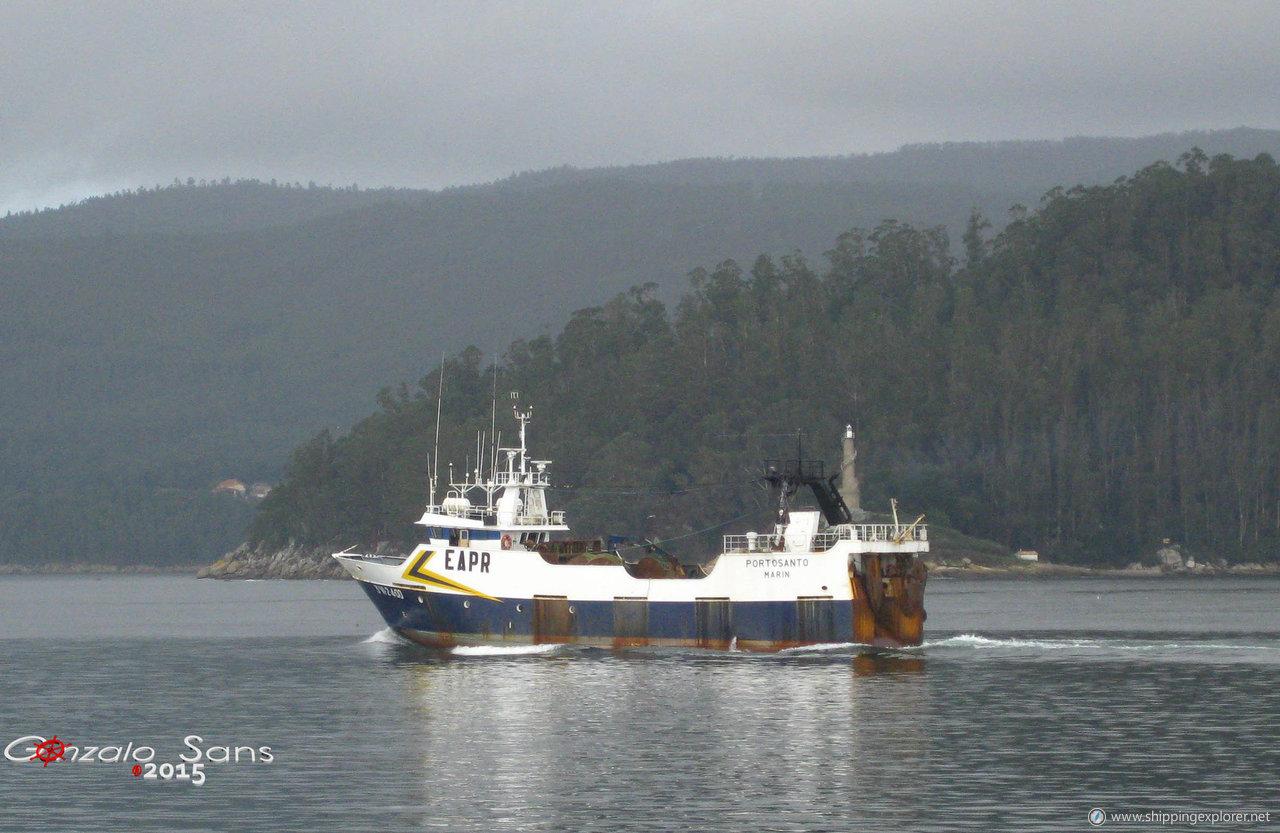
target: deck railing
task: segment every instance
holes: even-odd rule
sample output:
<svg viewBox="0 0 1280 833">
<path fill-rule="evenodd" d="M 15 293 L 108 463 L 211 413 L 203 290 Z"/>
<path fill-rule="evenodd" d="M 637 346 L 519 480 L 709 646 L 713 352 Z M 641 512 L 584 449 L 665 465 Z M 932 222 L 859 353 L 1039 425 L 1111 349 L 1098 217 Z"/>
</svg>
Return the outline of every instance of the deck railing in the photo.
<svg viewBox="0 0 1280 833">
<path fill-rule="evenodd" d="M 445 504 L 426 505 L 425 511 L 430 514 L 442 515 L 455 518 L 479 521 L 492 526 L 496 518 L 494 510 L 481 506 L 468 506 Z M 565 512 L 561 510 L 555 510 L 543 515 L 530 515 L 526 514 L 518 515 L 514 520 L 515 526 L 565 525 Z"/>
<path fill-rule="evenodd" d="M 919 524 L 911 526 L 888 524 L 845 524 L 814 534 L 809 542 L 811 551 L 818 552 L 828 550 L 842 540 L 901 543 L 912 541 L 927 542 L 927 527 Z M 747 533 L 747 534 L 724 535 L 724 553 L 735 553 L 782 551 L 786 549 L 785 535 Z"/>
<path fill-rule="evenodd" d="M 560 510 L 556 510 L 549 513 L 549 517 L 546 515 L 518 515 L 515 521 L 517 525 L 524 526 L 553 524 L 562 525 L 565 523 L 565 512 Z"/>
<path fill-rule="evenodd" d="M 520 472 L 499 471 L 494 473 L 492 479 L 494 484 L 498 486 L 515 485 L 527 485 L 537 487 L 550 487 L 549 471 L 531 471 L 522 475 Z"/>
<path fill-rule="evenodd" d="M 466 506 L 458 504 L 446 504 L 429 505 L 424 508 L 427 513 L 443 515 L 458 518 L 483 521 L 489 511 L 485 506 Z"/>
<path fill-rule="evenodd" d="M 724 536 L 724 552 L 729 553 L 782 551 L 785 547 L 785 541 L 784 536 L 771 534 L 749 534 L 732 534 Z"/>
</svg>

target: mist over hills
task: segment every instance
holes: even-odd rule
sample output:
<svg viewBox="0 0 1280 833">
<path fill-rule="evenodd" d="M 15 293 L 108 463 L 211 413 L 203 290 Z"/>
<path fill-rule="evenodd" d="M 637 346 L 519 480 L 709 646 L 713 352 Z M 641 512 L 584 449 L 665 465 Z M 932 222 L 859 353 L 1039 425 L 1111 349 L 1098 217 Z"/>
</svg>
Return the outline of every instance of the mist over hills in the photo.
<svg viewBox="0 0 1280 833">
<path fill-rule="evenodd" d="M 55 209 L 12 213 L 0 220 L 0 240 L 31 236 L 250 231 L 287 226 L 391 203 L 414 205 L 483 192 L 514 193 L 593 181 L 676 186 L 745 186 L 754 198 L 769 185 L 853 186 L 854 208 L 866 226 L 890 217 L 920 224 L 944 224 L 958 232 L 972 206 L 1000 225 L 1009 206 L 1019 203 L 1033 207 L 1054 186 L 1105 184 L 1158 160 L 1171 161 L 1195 146 L 1210 156 L 1225 152 L 1241 158 L 1280 151 L 1280 131 L 1241 127 L 1228 130 L 1179 132 L 1139 138 L 1074 137 L 1061 140 L 962 142 L 906 145 L 894 152 L 826 157 L 778 158 L 698 158 L 651 164 L 580 169 L 570 166 L 518 173 L 499 181 L 435 191 L 406 188 L 360 188 L 358 184 L 326 185 L 250 180 L 198 181 L 192 178 L 84 200 Z M 891 214 L 876 215 L 876 208 L 891 209 Z"/>
<path fill-rule="evenodd" d="M 631 181 L 691 184 L 723 184 L 736 182 L 889 183 L 966 186 L 988 194 L 1021 194 L 1030 206 L 1049 188 L 1060 185 L 1108 183 L 1158 160 L 1173 160 L 1194 146 L 1211 156 L 1225 152 L 1242 158 L 1275 151 L 1280 131 L 1242 127 L 1228 130 L 1178 132 L 1138 138 L 1075 137 L 1059 140 L 1016 140 L 985 142 L 956 142 L 906 145 L 894 152 L 830 157 L 688 159 L 648 165 L 618 166 L 579 170 L 569 166 L 516 175 L 497 184 L 502 186 L 541 184 L 569 179 L 623 179 Z"/>
<path fill-rule="evenodd" d="M 1280 155 L 1280 131 L 1239 130 L 1126 140 L 1102 139 L 906 147 L 894 154 L 796 160 L 692 160 L 637 167 L 534 172 L 490 184 L 440 191 L 316 187 L 255 182 L 182 183 L 92 199 L 51 211 L 11 215 L 0 221 L 0 550 L 0 561 L 206 562 L 241 539 L 248 509 L 208 494 L 219 479 L 274 480 L 290 449 L 323 427 L 342 429 L 367 412 L 379 388 L 426 375 L 442 357 L 471 344 L 500 354 L 514 339 L 555 333 L 576 309 L 601 303 L 632 286 L 656 281 L 665 301 L 683 294 L 691 268 L 799 251 L 815 263 L 841 232 L 894 218 L 920 226 L 946 225 L 955 239 L 975 206 L 1000 227 L 1011 204 L 1033 205 L 1052 186 L 1105 183 L 1198 145 L 1209 154 Z"/>
</svg>

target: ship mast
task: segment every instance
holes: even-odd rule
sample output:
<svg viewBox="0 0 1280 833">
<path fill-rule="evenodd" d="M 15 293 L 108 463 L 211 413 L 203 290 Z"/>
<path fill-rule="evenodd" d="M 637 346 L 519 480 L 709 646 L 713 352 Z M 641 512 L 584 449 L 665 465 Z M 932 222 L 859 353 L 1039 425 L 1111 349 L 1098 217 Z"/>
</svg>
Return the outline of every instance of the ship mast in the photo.
<svg viewBox="0 0 1280 833">
<path fill-rule="evenodd" d="M 520 446 L 518 450 L 520 463 L 519 471 L 522 482 L 528 473 L 526 436 L 527 424 L 533 415 L 532 405 L 522 412 L 519 408 L 519 391 L 512 391 L 511 395 L 513 413 L 519 425 Z"/>
</svg>

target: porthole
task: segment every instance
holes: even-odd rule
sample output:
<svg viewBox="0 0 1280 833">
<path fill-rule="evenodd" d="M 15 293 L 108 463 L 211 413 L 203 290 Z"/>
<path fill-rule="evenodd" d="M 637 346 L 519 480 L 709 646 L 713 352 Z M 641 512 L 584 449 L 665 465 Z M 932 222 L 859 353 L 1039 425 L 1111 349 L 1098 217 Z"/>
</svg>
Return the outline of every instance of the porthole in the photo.
<svg viewBox="0 0 1280 833">
<path fill-rule="evenodd" d="M 471 605 L 469 600 L 464 600 L 463 605 L 464 609 L 469 609 Z"/>
<path fill-rule="evenodd" d="M 515 608 L 515 609 L 517 613 L 521 613 L 523 610 L 523 608 L 521 604 L 517 604 Z"/>
</svg>

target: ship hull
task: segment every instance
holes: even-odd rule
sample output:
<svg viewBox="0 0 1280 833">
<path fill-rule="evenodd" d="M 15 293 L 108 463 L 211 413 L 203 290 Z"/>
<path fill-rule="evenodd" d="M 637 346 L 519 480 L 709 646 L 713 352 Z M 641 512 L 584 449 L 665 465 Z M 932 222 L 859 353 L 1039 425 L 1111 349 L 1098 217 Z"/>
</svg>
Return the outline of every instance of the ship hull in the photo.
<svg viewBox="0 0 1280 833">
<path fill-rule="evenodd" d="M 813 645 L 854 643 L 893 648 L 921 644 L 924 609 L 906 609 L 883 597 L 874 609 L 862 577 L 850 571 L 842 598 L 790 598 L 741 600 L 724 597 L 665 601 L 633 596 L 608 599 L 575 598 L 568 596 L 499 597 L 414 588 L 401 582 L 381 583 L 356 576 L 389 627 L 409 640 L 435 648 L 475 645 L 573 644 L 606 648 L 655 646 L 770 651 Z M 923 570 L 900 580 L 899 598 L 918 598 L 923 594 Z M 666 579 L 663 583 L 687 583 L 689 579 Z M 568 570 L 601 569 L 588 567 L 561 567 Z"/>
</svg>

